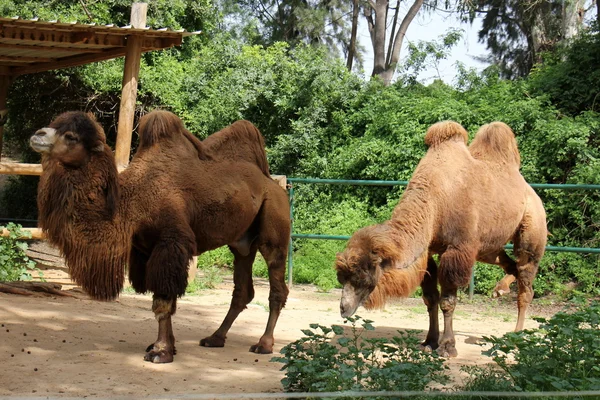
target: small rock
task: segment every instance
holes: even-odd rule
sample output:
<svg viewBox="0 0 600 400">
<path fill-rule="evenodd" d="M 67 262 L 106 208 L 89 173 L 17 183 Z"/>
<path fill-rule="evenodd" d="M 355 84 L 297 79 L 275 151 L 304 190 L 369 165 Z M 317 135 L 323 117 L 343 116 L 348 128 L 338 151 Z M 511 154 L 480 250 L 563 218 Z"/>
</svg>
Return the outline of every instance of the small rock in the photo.
<svg viewBox="0 0 600 400">
<path fill-rule="evenodd" d="M 34 368 L 34 371 L 38 371 L 38 368 Z"/>
</svg>

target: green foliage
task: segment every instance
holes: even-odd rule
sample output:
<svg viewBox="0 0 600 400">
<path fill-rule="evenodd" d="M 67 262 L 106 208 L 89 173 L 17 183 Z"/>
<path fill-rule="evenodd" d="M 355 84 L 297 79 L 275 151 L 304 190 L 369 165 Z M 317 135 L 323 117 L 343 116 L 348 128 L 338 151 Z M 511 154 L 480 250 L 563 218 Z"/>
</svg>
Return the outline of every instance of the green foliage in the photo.
<svg viewBox="0 0 600 400">
<path fill-rule="evenodd" d="M 187 285 L 186 290 L 186 294 L 195 294 L 201 290 L 212 289 L 216 289 L 223 279 L 223 269 L 216 265 L 211 265 L 205 267 L 199 268 L 198 272 L 194 280 Z"/>
<path fill-rule="evenodd" d="M 272 361 L 283 363 L 282 370 L 286 370 L 286 375 L 282 382 L 285 391 L 292 392 L 376 391 L 422 391 L 435 382 L 443 384 L 449 381 L 443 361 L 434 354 L 422 352 L 418 347 L 419 341 L 415 331 L 400 332 L 390 339 L 367 336 L 365 332 L 375 330 L 371 321 L 361 319 L 358 315 L 345 320 L 351 324 L 349 329 L 339 326 L 326 327 L 318 324 L 310 324 L 310 329 L 303 329 L 304 337 L 283 347 L 281 357 L 274 357 Z"/>
<path fill-rule="evenodd" d="M 346 235 L 357 230 L 366 224 L 376 223 L 367 211 L 365 203 L 354 200 L 343 200 L 338 203 L 332 204 L 326 209 L 322 209 L 322 204 L 329 204 L 329 195 L 322 193 L 315 201 L 307 204 L 300 199 L 298 203 L 303 204 L 295 214 L 298 221 L 294 229 L 297 233 L 310 233 L 340 235 Z M 322 290 L 326 291 L 339 285 L 334 265 L 336 254 L 345 248 L 345 242 L 336 240 L 317 240 L 295 239 L 296 250 L 294 256 L 294 263 L 293 276 L 294 282 L 303 283 L 314 283 Z"/>
<path fill-rule="evenodd" d="M 22 226 L 10 222 L 6 227 L 0 226 L 0 232 L 6 228 L 9 233 L 7 237 L 0 236 L 0 281 L 26 281 L 32 279 L 31 271 L 38 271 L 40 278 L 43 274 L 36 266 L 35 262 L 29 259 L 26 253 L 28 246 L 26 242 L 17 240 L 21 237 L 31 237 L 30 233 L 21 230 Z"/>
<path fill-rule="evenodd" d="M 474 289 L 475 293 L 484 294 L 490 296 L 496 284 L 504 275 L 504 271 L 499 267 L 495 265 L 486 264 L 477 262 L 474 267 L 474 280 L 475 284 Z"/>
<path fill-rule="evenodd" d="M 598 333 L 600 328 L 600 303 L 596 301 L 588 304 L 584 302 L 578 305 L 573 312 L 559 312 L 549 319 L 539 318 L 540 328 L 508 333 L 501 337 L 486 337 L 486 341 L 491 347 L 482 353 L 491 357 L 503 372 L 488 368 L 473 368 L 469 371 L 472 376 L 466 383 L 466 390 L 503 390 L 523 392 L 554 391 L 573 391 L 600 390 L 600 337 Z"/>
<path fill-rule="evenodd" d="M 600 72 L 597 66 L 600 62 L 600 36 L 597 30 L 586 30 L 568 46 L 563 46 L 555 52 L 545 54 L 545 59 L 543 63 L 535 67 L 530 77 L 529 81 L 534 93 L 547 98 L 560 109 L 572 115 L 576 115 L 584 111 L 600 111 L 600 103 L 598 99 L 598 87 L 600 87 Z"/>
</svg>

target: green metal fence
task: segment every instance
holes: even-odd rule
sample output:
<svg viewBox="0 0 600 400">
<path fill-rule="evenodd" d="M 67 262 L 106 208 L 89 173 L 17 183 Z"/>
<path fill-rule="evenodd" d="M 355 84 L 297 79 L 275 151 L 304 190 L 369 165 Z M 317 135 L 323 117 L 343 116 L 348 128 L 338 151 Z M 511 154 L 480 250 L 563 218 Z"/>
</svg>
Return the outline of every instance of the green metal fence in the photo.
<svg viewBox="0 0 600 400">
<path fill-rule="evenodd" d="M 294 198 L 295 194 L 294 183 L 324 184 L 333 185 L 377 186 L 406 186 L 409 181 L 375 180 L 349 180 L 327 179 L 305 178 L 287 178 L 287 182 L 290 205 L 290 215 L 292 223 L 292 227 L 288 255 L 288 283 L 291 287 L 293 283 L 293 239 L 339 240 L 348 240 L 351 236 L 305 233 L 294 233 Z M 590 184 L 529 184 L 535 189 L 576 190 L 600 190 L 600 185 Z M 584 253 L 600 254 L 600 248 L 567 247 L 553 246 L 546 246 L 546 251 Z M 474 278 L 472 273 L 469 289 L 469 296 L 472 297 L 474 289 Z M 509 244 L 504 247 L 509 250 L 513 248 L 513 244 Z"/>
</svg>

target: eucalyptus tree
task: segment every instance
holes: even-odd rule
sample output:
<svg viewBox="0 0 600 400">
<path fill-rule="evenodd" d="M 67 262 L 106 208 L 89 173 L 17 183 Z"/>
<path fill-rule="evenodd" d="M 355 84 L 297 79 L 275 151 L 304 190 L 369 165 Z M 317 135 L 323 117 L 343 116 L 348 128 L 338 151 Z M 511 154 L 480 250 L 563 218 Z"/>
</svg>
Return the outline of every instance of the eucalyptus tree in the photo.
<svg viewBox="0 0 600 400">
<path fill-rule="evenodd" d="M 482 27 L 479 33 L 480 41 L 484 42 L 491 53 L 490 60 L 499 66 L 503 76 L 510 78 L 520 77 L 528 74 L 533 65 L 540 62 L 543 52 L 554 49 L 557 45 L 576 36 L 584 25 L 586 15 L 593 6 L 591 0 L 468 0 L 461 3 L 463 11 L 466 11 L 467 19 L 473 22 L 476 17 L 482 17 Z"/>
</svg>

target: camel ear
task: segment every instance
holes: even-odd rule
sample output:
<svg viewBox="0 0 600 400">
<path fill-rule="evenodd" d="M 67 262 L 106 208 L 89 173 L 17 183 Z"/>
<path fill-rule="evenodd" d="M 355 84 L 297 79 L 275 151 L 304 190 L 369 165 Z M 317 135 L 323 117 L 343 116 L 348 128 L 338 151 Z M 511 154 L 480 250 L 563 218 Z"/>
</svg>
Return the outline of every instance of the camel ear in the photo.
<svg viewBox="0 0 600 400">
<path fill-rule="evenodd" d="M 91 149 L 93 153 L 94 152 L 99 152 L 99 153 L 104 151 L 104 146 L 105 146 L 104 142 L 100 141 L 98 141 L 95 146 Z"/>
</svg>

